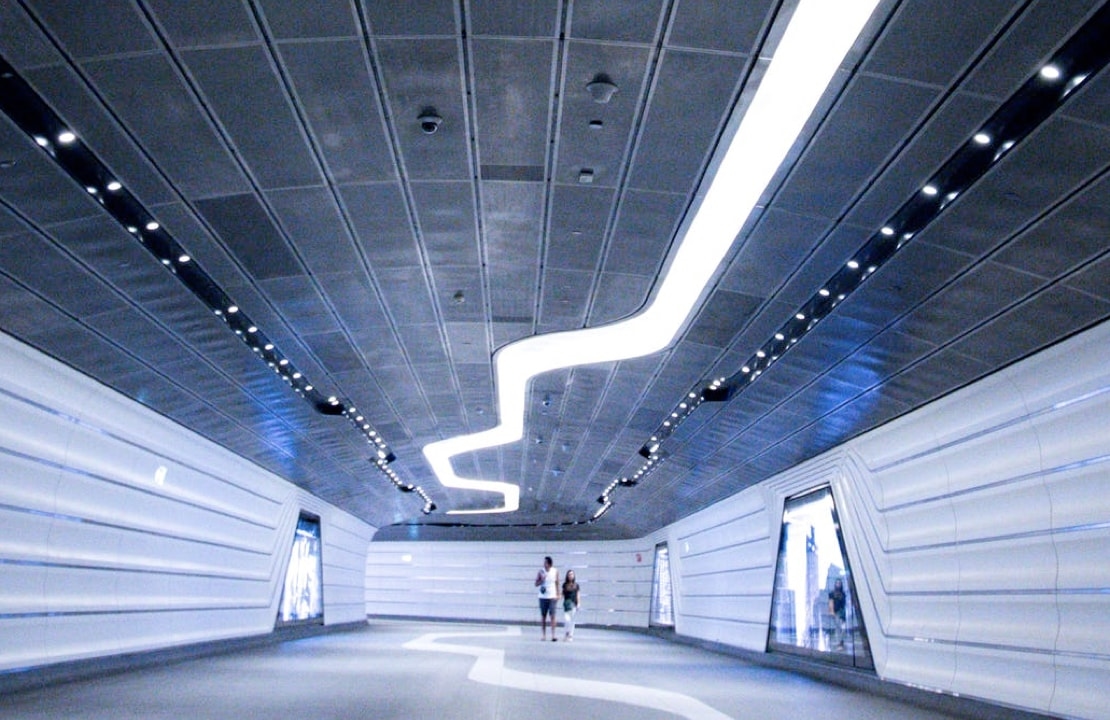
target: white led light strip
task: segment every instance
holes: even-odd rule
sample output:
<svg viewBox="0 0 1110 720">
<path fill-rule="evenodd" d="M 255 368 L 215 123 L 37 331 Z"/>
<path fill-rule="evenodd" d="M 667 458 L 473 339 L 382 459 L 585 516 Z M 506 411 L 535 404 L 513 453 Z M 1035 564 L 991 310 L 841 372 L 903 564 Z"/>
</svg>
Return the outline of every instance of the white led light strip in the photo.
<svg viewBox="0 0 1110 720">
<path fill-rule="evenodd" d="M 528 382 L 537 375 L 562 368 L 634 358 L 658 352 L 672 343 L 723 259 L 821 97 L 843 59 L 871 15 L 879 0 L 801 0 L 749 107 L 737 129 L 695 215 L 674 253 L 652 303 L 636 316 L 612 324 L 588 329 L 532 336 L 503 347 L 494 357 L 500 425 L 482 432 L 458 436 L 424 446 L 423 453 L 445 487 L 500 493 L 505 499 L 500 507 L 477 510 L 453 510 L 449 514 L 505 513 L 519 509 L 520 488 L 517 484 L 461 478 L 452 470 L 452 456 L 521 440 Z"/>
</svg>

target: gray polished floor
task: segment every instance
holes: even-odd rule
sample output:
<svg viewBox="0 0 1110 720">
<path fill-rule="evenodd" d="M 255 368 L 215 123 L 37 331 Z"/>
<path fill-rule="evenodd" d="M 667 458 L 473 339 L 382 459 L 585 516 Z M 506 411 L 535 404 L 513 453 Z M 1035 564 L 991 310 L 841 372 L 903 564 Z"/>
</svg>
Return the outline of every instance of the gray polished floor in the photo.
<svg viewBox="0 0 1110 720">
<path fill-rule="evenodd" d="M 0 718 L 177 719 L 222 718 L 309 718 L 313 720 L 373 718 L 487 719 L 602 718 L 646 720 L 681 717 L 714 720 L 756 718 L 764 720 L 842 717 L 855 720 L 912 718 L 926 720 L 953 716 L 836 685 L 639 633 L 589 628 L 578 629 L 574 642 L 541 642 L 536 628 L 374 621 L 367 628 L 300 639 L 0 696 Z"/>
</svg>

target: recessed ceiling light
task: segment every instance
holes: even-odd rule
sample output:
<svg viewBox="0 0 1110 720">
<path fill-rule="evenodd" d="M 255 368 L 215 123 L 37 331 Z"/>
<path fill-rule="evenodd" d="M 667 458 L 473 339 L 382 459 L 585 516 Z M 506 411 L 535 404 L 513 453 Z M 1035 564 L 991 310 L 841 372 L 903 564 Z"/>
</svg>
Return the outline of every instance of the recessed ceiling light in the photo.
<svg viewBox="0 0 1110 720">
<path fill-rule="evenodd" d="M 983 145 L 989 145 L 991 142 L 991 137 L 988 133 L 984 132 L 979 132 L 974 135 L 973 139 L 976 144 Z"/>
<path fill-rule="evenodd" d="M 847 267 L 854 270 L 859 268 L 859 262 L 853 259 L 854 260 L 851 260 L 847 263 Z"/>
<path fill-rule="evenodd" d="M 107 184 L 106 188 L 110 191 L 114 192 L 118 191 L 122 188 L 122 184 L 118 181 L 111 181 Z"/>
<path fill-rule="evenodd" d="M 149 231 L 153 231 L 158 230 L 160 226 L 157 222 L 151 221 L 146 224 L 145 228 Z"/>
<path fill-rule="evenodd" d="M 58 142 L 64 145 L 73 143 L 76 139 L 75 133 L 69 131 L 62 131 L 57 137 Z"/>
<path fill-rule="evenodd" d="M 229 314 L 233 314 L 238 313 L 239 309 L 236 305 L 232 305 L 227 308 L 227 313 Z"/>
<path fill-rule="evenodd" d="M 882 235 L 887 236 L 892 236 L 895 232 L 893 228 L 888 226 L 883 226 L 880 231 Z"/>
<path fill-rule="evenodd" d="M 40 136 L 35 136 L 34 139 L 37 145 L 41 147 L 46 147 L 49 145 L 49 141 L 47 138 Z"/>
<path fill-rule="evenodd" d="M 191 257 L 187 254 L 183 254 L 178 257 L 178 263 L 184 264 L 191 261 Z"/>
<path fill-rule="evenodd" d="M 1040 76 L 1048 80 L 1058 80 L 1061 76 L 1061 70 L 1055 65 L 1050 64 L 1043 66 L 1040 70 Z"/>
<path fill-rule="evenodd" d="M 930 184 L 926 185 L 922 188 L 922 192 L 926 195 L 931 196 L 937 195 L 939 191 L 937 187 Z"/>
<path fill-rule="evenodd" d="M 827 297 L 831 294 L 830 293 L 827 289 L 823 288 L 821 288 L 818 292 L 819 295 L 823 297 Z"/>
</svg>

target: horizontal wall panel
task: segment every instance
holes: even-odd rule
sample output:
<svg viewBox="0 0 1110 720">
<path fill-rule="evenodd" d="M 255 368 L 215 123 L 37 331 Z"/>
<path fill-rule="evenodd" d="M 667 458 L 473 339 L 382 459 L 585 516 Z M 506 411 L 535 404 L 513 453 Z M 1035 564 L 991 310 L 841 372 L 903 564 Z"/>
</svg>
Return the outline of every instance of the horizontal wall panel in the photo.
<svg viewBox="0 0 1110 720">
<path fill-rule="evenodd" d="M 696 596 L 684 595 L 683 614 L 709 617 L 719 615 L 721 602 L 727 603 L 731 611 L 731 620 L 767 624 L 770 613 L 766 595 L 758 596 L 750 596 L 736 595 L 725 598 L 718 596 Z"/>
<path fill-rule="evenodd" d="M 993 541 L 959 545 L 958 558 L 960 577 L 960 588 L 962 592 L 991 591 L 1042 591 L 1055 589 L 1058 569 L 1056 550 L 1053 537 L 1049 534 L 1031 536 L 1001 537 Z"/>
<path fill-rule="evenodd" d="M 994 431 L 945 447 L 937 455 L 942 459 L 947 472 L 949 493 L 960 493 L 1014 478 L 1038 474 L 1041 469 L 1041 457 L 1037 434 L 1029 421 L 1002 426 Z"/>
<path fill-rule="evenodd" d="M 936 548 L 928 548 L 888 555 L 887 559 L 888 575 L 881 579 L 883 587 L 889 593 L 913 593 L 956 592 L 960 586 L 960 569 L 957 563 L 957 550 L 952 544 Z"/>
<path fill-rule="evenodd" d="M 54 519 L 36 512 L 28 512 L 19 509 L 0 507 L 0 526 L 6 531 L 0 535 L 0 559 L 5 561 L 44 562 L 50 558 L 50 534 Z"/>
<path fill-rule="evenodd" d="M 758 650 L 760 643 L 743 638 L 734 619 L 737 607 L 748 607 L 747 589 L 760 588 L 769 609 L 779 512 L 784 499 L 826 484 L 832 485 L 877 674 L 884 679 L 1052 714 L 1093 720 L 1107 717 L 1107 704 L 1098 689 L 1110 686 L 1110 473 L 1110 362 L 1110 324 L 1103 324 L 1012 366 L 663 529 L 653 539 L 668 541 L 676 574 L 676 630 L 684 635 Z M 756 505 L 765 507 L 770 531 L 765 569 L 727 527 Z M 742 571 L 747 581 L 743 590 L 728 590 L 727 578 Z M 766 618 L 752 637 L 766 634 Z M 698 538 L 714 539 L 694 547 Z M 765 582 L 751 581 L 764 572 Z"/>
<path fill-rule="evenodd" d="M 756 545 L 704 553 L 693 556 L 682 556 L 682 571 L 684 576 L 707 576 L 739 570 L 753 570 L 765 572 L 773 566 L 775 552 L 767 541 Z"/>
<path fill-rule="evenodd" d="M 1019 652 L 997 647 L 980 647 L 960 645 L 957 652 L 957 671 L 954 676 L 952 687 L 953 692 L 974 697 L 990 697 L 1005 698 L 1004 703 L 1021 707 L 1049 707 L 1055 682 L 1054 664 L 1052 654 L 1045 652 Z"/>
<path fill-rule="evenodd" d="M 1094 590 L 1110 593 L 1110 522 L 1102 525 L 1060 534 L 1055 537 L 1055 550 L 1058 556 L 1060 565 L 1056 582 L 1060 590 Z"/>
<path fill-rule="evenodd" d="M 0 484 L 0 510 L 4 506 L 42 512 L 52 512 L 55 506 L 60 470 L 48 464 L 10 452 L 4 452 L 0 445 L 0 477 L 5 478 Z"/>
<path fill-rule="evenodd" d="M 772 578 L 766 566 L 759 568 L 743 568 L 732 570 L 723 570 L 709 574 L 693 574 L 689 572 L 689 565 L 684 563 L 684 571 L 681 581 L 685 587 L 696 588 L 698 594 L 710 596 L 730 596 L 748 593 L 756 593 L 768 597 L 773 590 Z M 688 590 L 683 594 L 688 596 L 693 592 Z"/>
<path fill-rule="evenodd" d="M 572 568 L 582 589 L 582 608 L 576 618 L 580 624 L 646 627 L 652 574 L 653 546 L 638 542 L 582 543 L 461 543 L 439 542 L 419 543 L 391 542 L 370 544 L 365 557 L 365 611 L 370 616 L 408 615 L 440 619 L 476 619 L 506 622 L 538 622 L 538 595 L 533 582 L 545 555 L 551 555 L 564 580 L 566 571 Z M 474 578 L 481 578 L 481 592 L 475 594 Z"/>
<path fill-rule="evenodd" d="M 889 636 L 905 638 L 930 638 L 935 640 L 956 641 L 959 632 L 961 606 L 960 597 L 956 593 L 946 594 L 917 594 L 888 596 L 889 616 L 880 626 L 872 629 Z"/>
<path fill-rule="evenodd" d="M 1053 651 L 1057 638 L 1057 612 L 1055 592 L 1030 594 L 1005 593 L 963 596 L 960 601 L 959 634 L 958 641 L 962 643 L 1047 652 Z"/>
<path fill-rule="evenodd" d="M 3 580 L 0 584 L 0 619 L 6 616 L 46 612 L 44 592 L 48 568 L 39 564 L 5 563 L 0 568 Z"/>
<path fill-rule="evenodd" d="M 1110 644 L 1107 639 L 1110 638 L 1110 593 L 1101 591 L 1058 595 L 1059 631 L 1056 641 L 1055 649 L 1058 653 L 1097 655 L 1105 662 L 1110 661 Z"/>
<path fill-rule="evenodd" d="M 6 531 L 0 538 L 0 560 L 6 587 L 0 589 L 0 671 L 272 632 L 297 518 L 302 509 L 322 518 L 325 623 L 364 620 L 365 550 L 374 529 L 279 478 L 0 333 L 0 418 L 0 520 Z"/>
<path fill-rule="evenodd" d="M 1024 533 L 1049 531 L 1053 527 L 1052 503 L 1041 476 L 1031 476 L 1024 479 L 952 498 L 951 505 L 956 518 L 957 538 L 962 541 L 989 539 L 1013 533 L 1015 527 L 1023 528 Z M 988 513 L 982 512 L 985 505 L 991 507 L 992 511 Z"/>
<path fill-rule="evenodd" d="M 951 687 L 956 665 L 956 649 L 954 644 L 927 637 L 902 638 L 893 636 L 884 639 L 885 651 L 884 673 L 888 677 L 904 682 L 909 682 L 930 689 L 946 689 Z"/>
<path fill-rule="evenodd" d="M 888 530 L 884 549 L 889 552 L 915 549 L 953 542 L 957 537 L 957 527 L 956 518 L 949 501 L 919 501 L 911 505 L 901 507 L 885 514 L 885 524 Z"/>
<path fill-rule="evenodd" d="M 681 627 L 675 628 L 684 635 L 752 651 L 762 652 L 766 650 L 768 632 L 765 620 L 757 624 L 724 620 L 719 617 L 683 616 Z"/>
<path fill-rule="evenodd" d="M 1110 498 L 1106 497 L 1107 482 L 1110 477 L 1110 452 L 1095 462 L 1066 471 L 1049 473 L 1044 479 L 1049 496 L 1054 528 L 1060 529 L 1104 523 L 1110 514 Z"/>
<path fill-rule="evenodd" d="M 1106 657 L 1093 658 L 1058 655 L 1054 657 L 1055 681 L 1054 692 L 1048 711 L 1063 717 L 1100 718 L 1106 717 L 1108 711 L 1105 694 L 1100 692 L 1092 692 L 1092 689 L 1105 688 L 1107 679 Z"/>
</svg>

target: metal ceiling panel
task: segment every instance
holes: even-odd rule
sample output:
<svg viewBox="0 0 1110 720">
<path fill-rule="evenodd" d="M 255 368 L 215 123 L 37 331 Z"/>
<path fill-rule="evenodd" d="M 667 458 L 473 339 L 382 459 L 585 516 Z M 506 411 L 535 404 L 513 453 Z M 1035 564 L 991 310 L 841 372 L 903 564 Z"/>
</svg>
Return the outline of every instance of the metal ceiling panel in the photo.
<svg viewBox="0 0 1110 720">
<path fill-rule="evenodd" d="M 162 54 L 149 54 L 86 62 L 82 68 L 101 96 L 111 104 L 111 110 L 138 140 L 139 144 L 183 195 L 193 199 L 241 193 L 249 188 L 240 169 L 170 60 Z M 162 131 L 172 127 L 172 134 Z"/>
<path fill-rule="evenodd" d="M 661 0 L 643 3 L 325 1 L 311 7 L 266 0 L 177 4 L 162 0 L 131 0 L 76 9 L 51 0 L 0 1 L 5 89 L 27 80 L 45 119 L 70 126 L 100 172 L 108 172 L 248 317 L 321 390 L 355 404 L 395 451 L 398 476 L 425 489 L 440 509 L 429 516 L 371 467 L 367 440 L 342 418 L 320 416 L 173 274 L 102 205 L 37 147 L 26 120 L 0 122 L 0 327 L 378 527 L 382 538 L 506 539 L 639 537 L 1110 316 L 1108 198 L 1110 74 L 1093 75 L 1041 126 L 989 167 L 767 370 L 724 403 L 704 404 L 664 442 L 665 461 L 634 488 L 619 487 L 604 518 L 588 523 L 606 486 L 644 465 L 638 451 L 690 390 L 735 373 L 826 285 L 927 182 L 1093 12 L 1110 13 L 1094 0 L 1021 0 L 972 8 L 929 0 L 892 0 L 852 50 L 755 212 L 675 347 L 648 357 L 535 377 L 526 401 L 525 441 L 454 458 L 459 472 L 522 485 L 522 511 L 507 516 L 446 519 L 440 510 L 486 507 L 486 494 L 443 489 L 420 454 L 428 442 L 495 425 L 492 351 L 535 333 L 603 325 L 643 308 L 714 152 L 761 80 L 791 4 Z M 618 87 L 608 104 L 596 102 L 586 86 L 603 73 Z M 431 108 L 443 119 L 434 135 L 424 132 L 417 117 Z"/>
<path fill-rule="evenodd" d="M 374 267 L 379 268 L 381 274 L 390 274 L 395 268 L 419 267 L 422 261 L 409 216 L 400 188 L 394 183 L 342 185 L 339 191 L 361 246 Z"/>
<path fill-rule="evenodd" d="M 654 284 L 654 279 L 646 276 L 611 273 L 603 273 L 589 311 L 588 326 L 599 326 L 627 318 L 642 309 Z"/>
<path fill-rule="evenodd" d="M 395 161 L 385 130 L 377 87 L 371 74 L 365 47 L 357 39 L 331 42 L 284 42 L 276 49 L 318 150 L 324 161 L 331 178 L 338 183 L 393 181 L 396 175 Z M 320 6 L 282 3 L 282 8 L 312 8 L 314 18 Z"/>
<path fill-rule="evenodd" d="M 630 184 L 637 188 L 666 192 L 689 193 L 700 180 L 706 162 L 738 93 L 740 80 L 748 62 L 746 57 L 668 49 L 663 52 L 656 73 L 655 84 L 637 152 L 636 164 L 631 174 Z M 690 83 L 692 77 L 705 78 L 704 82 Z M 681 118 L 681 122 L 674 122 L 674 118 Z"/>
<path fill-rule="evenodd" d="M 260 0 L 267 26 L 270 32 L 279 39 L 296 39 L 346 37 L 355 37 L 359 32 L 358 19 L 350 0 L 317 0 L 311 3 L 290 3 L 283 0 Z M 336 80 L 340 80 L 341 73 L 337 73 Z"/>
<path fill-rule="evenodd" d="M 556 47 L 551 40 L 492 40 L 476 39 L 471 43 L 475 91 L 476 138 L 481 151 L 481 165 L 531 166 L 540 168 L 541 175 L 546 162 L 551 124 L 544 111 L 550 111 Z"/>
</svg>

